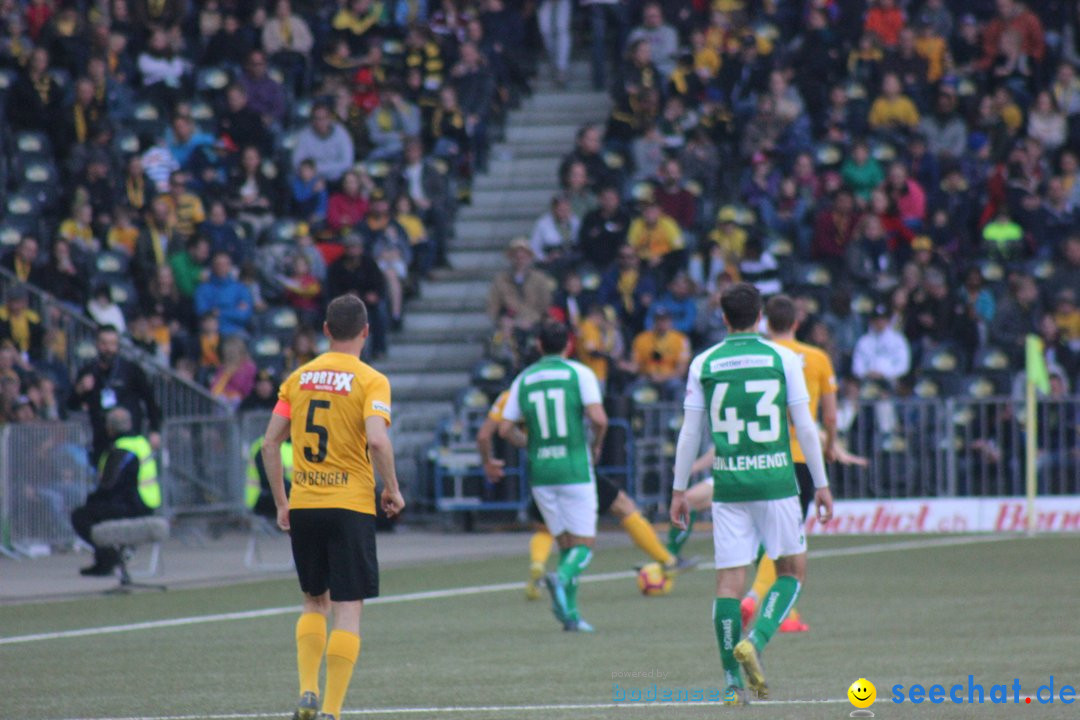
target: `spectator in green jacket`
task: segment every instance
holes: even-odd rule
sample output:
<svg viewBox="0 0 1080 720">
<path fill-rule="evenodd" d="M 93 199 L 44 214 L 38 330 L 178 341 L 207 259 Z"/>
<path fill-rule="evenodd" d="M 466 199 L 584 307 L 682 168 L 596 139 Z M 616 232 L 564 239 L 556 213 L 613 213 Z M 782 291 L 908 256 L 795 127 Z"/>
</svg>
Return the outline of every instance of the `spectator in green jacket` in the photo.
<svg viewBox="0 0 1080 720">
<path fill-rule="evenodd" d="M 183 297 L 188 298 L 194 297 L 195 288 L 209 276 L 207 265 L 210 254 L 209 240 L 198 235 L 189 240 L 186 246 L 182 251 L 172 255 L 169 260 L 177 287 Z"/>
</svg>

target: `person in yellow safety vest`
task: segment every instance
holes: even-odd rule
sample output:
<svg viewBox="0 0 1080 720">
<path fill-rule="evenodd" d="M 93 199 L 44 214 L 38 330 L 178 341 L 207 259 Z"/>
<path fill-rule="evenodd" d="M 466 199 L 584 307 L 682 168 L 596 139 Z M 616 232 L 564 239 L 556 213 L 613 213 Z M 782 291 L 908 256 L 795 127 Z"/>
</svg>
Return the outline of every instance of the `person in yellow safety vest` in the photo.
<svg viewBox="0 0 1080 720">
<path fill-rule="evenodd" d="M 270 489 L 268 477 L 262 460 L 261 451 L 263 444 L 263 437 L 259 437 L 252 445 L 249 454 L 246 477 L 245 497 L 247 506 L 256 514 L 275 520 L 277 516 L 276 506 Z M 293 445 L 287 440 L 281 444 L 281 455 L 287 496 L 291 488 L 291 481 L 293 469 Z"/>
<path fill-rule="evenodd" d="M 105 430 L 113 441 L 108 451 L 100 457 L 98 469 L 98 487 L 89 495 L 85 504 L 73 511 L 71 518 L 74 529 L 80 538 L 93 545 L 91 531 L 93 526 L 104 521 L 150 515 L 161 505 L 162 499 L 157 467 L 149 440 L 145 437 L 134 434 L 131 413 L 123 407 L 117 407 L 109 412 L 105 419 Z M 83 576 L 106 576 L 112 573 L 121 558 L 119 548 L 94 546 L 94 564 L 79 571 Z"/>
</svg>

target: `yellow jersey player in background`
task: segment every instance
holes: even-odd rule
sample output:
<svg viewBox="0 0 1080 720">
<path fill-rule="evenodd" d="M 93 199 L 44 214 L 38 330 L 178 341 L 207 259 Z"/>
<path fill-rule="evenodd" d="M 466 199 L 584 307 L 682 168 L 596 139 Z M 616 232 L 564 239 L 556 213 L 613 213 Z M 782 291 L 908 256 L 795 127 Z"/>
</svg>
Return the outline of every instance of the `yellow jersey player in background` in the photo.
<svg viewBox="0 0 1080 720">
<path fill-rule="evenodd" d="M 837 389 L 835 374 L 830 358 L 820 348 L 797 341 L 794 336 L 798 328 L 795 303 L 787 295 L 776 295 L 765 304 L 765 313 L 770 341 L 794 351 L 802 359 L 803 372 L 809 395 L 809 408 L 812 417 L 817 418 L 819 405 L 821 409 L 821 424 L 824 429 L 823 453 L 826 461 L 858 465 L 868 464 L 864 458 L 848 454 L 838 443 L 836 427 Z M 753 617 L 760 599 L 777 578 L 774 562 L 763 554 L 758 564 L 753 585 L 741 602 L 742 625 L 747 626 Z M 814 496 L 814 488 L 802 449 L 794 432 L 791 432 L 791 452 L 799 488 L 799 498 L 804 519 Z M 712 476 L 688 490 L 687 498 L 693 511 L 702 511 L 710 507 L 712 494 Z M 779 626 L 779 632 L 807 632 L 809 627 L 794 608 Z M 691 529 L 689 525 L 684 531 L 672 526 L 667 549 L 676 554 L 689 537 Z M 692 472 L 696 474 L 708 470 L 713 464 L 715 450 L 711 448 L 693 464 Z"/>
<path fill-rule="evenodd" d="M 378 596 L 379 580 L 375 541 L 375 469 L 384 483 L 380 506 L 389 518 L 399 514 L 405 506 L 395 473 L 393 448 L 387 431 L 392 418 L 389 380 L 359 359 L 368 335 L 367 308 L 358 297 L 347 295 L 334 299 L 327 308 L 324 332 L 330 341 L 330 350 L 297 369 L 281 386 L 278 400 L 264 437 L 262 456 L 276 505 L 278 527 L 290 533 L 293 557 L 303 596 L 303 609 L 295 629 L 300 698 L 293 720 L 338 720 L 360 648 L 360 619 L 363 600 Z M 294 450 L 291 495 L 285 495 L 280 446 L 290 439 Z M 319 675 L 324 653 L 326 657 L 326 685 L 319 714 Z M 333 631 L 327 637 L 327 618 L 333 612 Z"/>
</svg>

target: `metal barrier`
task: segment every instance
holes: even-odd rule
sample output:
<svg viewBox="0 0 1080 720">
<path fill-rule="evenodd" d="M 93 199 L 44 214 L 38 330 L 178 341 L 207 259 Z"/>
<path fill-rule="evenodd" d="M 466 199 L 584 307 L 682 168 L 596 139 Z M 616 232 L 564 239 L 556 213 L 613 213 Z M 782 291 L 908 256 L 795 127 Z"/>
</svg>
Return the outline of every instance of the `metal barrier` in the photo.
<svg viewBox="0 0 1080 720">
<path fill-rule="evenodd" d="M 522 450 L 511 452 L 501 480 L 496 483 L 489 482 L 484 475 L 475 443 L 475 431 L 471 437 L 456 436 L 434 450 L 434 506 L 437 511 L 474 511 L 478 512 L 515 511 L 521 519 L 525 518 L 528 505 L 531 499 L 528 481 L 526 453 Z M 596 477 L 606 477 L 638 501 L 648 503 L 650 498 L 637 496 L 633 481 L 636 458 L 634 433 L 629 422 L 619 419 L 611 419 L 599 465 L 594 470 Z"/>
<path fill-rule="evenodd" d="M 1025 429 L 1023 403 L 1008 397 L 932 399 L 892 398 L 859 401 L 852 423 L 841 431 L 840 438 L 849 452 L 869 459 L 868 467 L 832 464 L 828 468 L 834 496 L 841 498 L 889 498 L 1022 495 L 1025 491 L 1024 465 Z M 1039 495 L 1080 494 L 1080 395 L 1070 397 L 1039 400 L 1037 480 Z M 670 402 L 637 407 L 632 416 L 635 440 L 636 471 L 634 480 L 638 502 L 665 504 L 671 486 L 675 444 L 681 423 L 682 407 Z"/>
<path fill-rule="evenodd" d="M 89 443 L 89 428 L 82 423 L 68 422 L 9 424 L 0 429 L 0 549 L 6 549 L 7 553 L 28 556 L 47 554 L 51 549 L 69 548 L 76 538 L 70 520 L 71 512 L 83 503 L 94 483 L 94 472 L 88 462 L 86 448 Z"/>
<path fill-rule="evenodd" d="M 241 440 L 241 423 L 232 417 L 204 416 L 169 418 L 163 423 L 162 442 L 163 513 L 169 516 L 212 513 L 240 514 L 246 511 L 244 500 L 244 486 L 246 461 Z"/>
<path fill-rule="evenodd" d="M 210 394 L 208 390 L 193 382 L 176 374 L 171 368 L 161 365 L 149 354 L 135 347 L 126 338 L 121 342 L 120 356 L 139 364 L 149 379 L 164 417 L 223 414 L 229 412 L 228 407 Z M 95 338 L 98 327 L 76 309 L 55 299 L 46 292 L 33 286 L 25 285 L 30 295 L 30 307 L 41 317 L 44 328 L 62 334 L 64 353 L 59 360 L 73 372 L 96 355 Z M 7 269 L 0 269 L 0 291 L 5 291 L 10 286 L 17 283 L 15 276 Z"/>
</svg>

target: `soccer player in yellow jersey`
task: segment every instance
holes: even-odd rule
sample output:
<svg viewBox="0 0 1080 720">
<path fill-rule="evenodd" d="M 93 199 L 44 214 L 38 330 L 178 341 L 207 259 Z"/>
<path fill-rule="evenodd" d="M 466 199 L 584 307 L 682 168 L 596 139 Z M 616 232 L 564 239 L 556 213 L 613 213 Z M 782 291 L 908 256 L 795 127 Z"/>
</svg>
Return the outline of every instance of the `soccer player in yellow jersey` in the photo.
<svg viewBox="0 0 1080 720">
<path fill-rule="evenodd" d="M 819 348 L 794 340 L 797 327 L 795 303 L 786 295 L 776 295 L 765 304 L 765 311 L 770 339 L 775 343 L 792 350 L 801 358 L 809 397 L 809 408 L 812 417 L 817 418 L 819 404 L 825 436 L 823 447 L 825 459 L 830 462 L 840 459 L 858 464 L 862 459 L 846 455 L 841 459 L 836 439 L 837 383 L 831 361 L 826 353 Z M 775 565 L 767 555 L 761 555 L 753 585 L 741 604 L 742 617 L 744 626 L 753 618 L 759 599 L 777 579 Z M 794 432 L 791 432 L 791 450 L 799 488 L 799 497 L 804 519 L 815 492 L 805 458 Z M 690 507 L 699 510 L 708 507 L 712 496 L 712 483 L 711 479 L 692 487 L 687 495 Z M 810 629 L 794 608 L 780 625 L 779 632 L 804 632 Z M 681 531 L 674 527 L 667 548 L 676 554 L 689 535 L 689 528 Z M 693 472 L 701 472 L 712 466 L 715 451 L 711 449 L 693 465 Z"/>
<path fill-rule="evenodd" d="M 663 566 L 666 572 L 675 573 L 688 569 L 697 563 L 697 558 L 681 559 L 669 552 L 657 536 L 654 528 L 642 515 L 635 502 L 608 478 L 599 475 L 596 479 L 598 502 L 598 515 L 609 511 L 618 518 L 621 525 L 636 545 L 652 558 Z M 530 600 L 540 599 L 539 582 L 544 575 L 547 562 L 555 541 L 545 525 L 535 502 L 529 502 L 529 516 L 533 520 L 535 529 L 529 543 L 530 567 L 530 576 L 526 586 L 526 598 Z M 501 392 L 490 409 L 484 422 L 478 431 L 476 440 L 486 478 L 491 482 L 498 482 L 504 475 L 504 461 L 493 456 L 492 442 L 503 416 L 503 411 L 509 394 L 509 390 Z"/>
<path fill-rule="evenodd" d="M 349 294 L 334 299 L 327 308 L 324 332 L 330 340 L 330 350 L 294 371 L 280 387 L 279 398 L 264 437 L 262 456 L 277 509 L 277 526 L 291 534 L 292 552 L 303 596 L 303 610 L 296 627 L 300 698 L 293 720 L 338 720 L 360 648 L 360 619 L 363 600 L 378 596 L 378 570 L 375 542 L 375 469 L 384 483 L 380 506 L 389 518 L 401 513 L 405 504 L 398 487 L 388 427 L 391 421 L 391 399 L 388 379 L 358 359 L 368 336 L 367 310 L 361 299 Z M 291 496 L 285 495 L 280 447 L 287 438 L 292 442 L 294 457 Z M 326 656 L 326 685 L 320 714 L 318 684 L 324 651 Z M 327 638 L 327 619 L 332 610 L 333 629 Z"/>
</svg>

